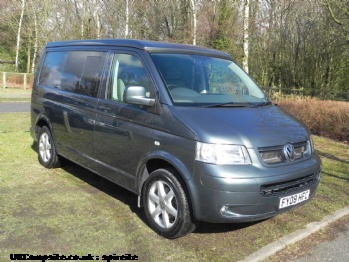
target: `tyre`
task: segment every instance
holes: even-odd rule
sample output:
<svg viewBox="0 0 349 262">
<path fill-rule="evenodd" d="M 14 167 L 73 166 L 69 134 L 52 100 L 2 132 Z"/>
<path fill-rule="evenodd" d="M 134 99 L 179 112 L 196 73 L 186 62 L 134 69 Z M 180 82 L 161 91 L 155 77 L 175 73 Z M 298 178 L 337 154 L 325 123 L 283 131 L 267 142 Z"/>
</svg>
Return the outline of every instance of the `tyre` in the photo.
<svg viewBox="0 0 349 262">
<path fill-rule="evenodd" d="M 59 157 L 56 152 L 54 141 L 51 133 L 48 127 L 44 126 L 39 130 L 38 141 L 38 157 L 40 164 L 47 168 L 52 168 L 59 167 L 60 165 L 60 161 Z"/>
<path fill-rule="evenodd" d="M 151 173 L 144 186 L 143 197 L 143 204 L 148 222 L 153 230 L 162 236 L 171 239 L 177 238 L 185 235 L 195 230 L 196 226 L 196 222 L 192 216 L 188 199 L 182 185 L 181 184 L 174 174 L 174 170 L 159 169 Z"/>
</svg>

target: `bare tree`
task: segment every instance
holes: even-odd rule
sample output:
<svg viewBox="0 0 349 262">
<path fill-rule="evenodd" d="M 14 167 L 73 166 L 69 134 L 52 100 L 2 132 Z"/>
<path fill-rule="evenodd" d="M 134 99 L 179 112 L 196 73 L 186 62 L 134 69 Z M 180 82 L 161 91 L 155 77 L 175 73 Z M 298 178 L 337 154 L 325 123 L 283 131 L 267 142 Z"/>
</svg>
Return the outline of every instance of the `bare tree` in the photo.
<svg viewBox="0 0 349 262">
<path fill-rule="evenodd" d="M 193 39 L 192 44 L 195 45 L 196 45 L 197 31 L 197 19 L 196 15 L 197 11 L 196 10 L 197 6 L 196 8 L 196 2 L 195 0 L 191 0 L 192 15 L 193 23 Z"/>
<path fill-rule="evenodd" d="M 19 22 L 18 26 L 17 39 L 16 50 L 15 67 L 15 71 L 18 72 L 19 62 L 19 53 L 20 45 L 21 35 L 22 23 L 24 14 L 25 4 L 25 0 L 21 0 L 21 13 Z"/>
<path fill-rule="evenodd" d="M 127 38 L 129 34 L 129 0 L 125 0 L 126 7 L 125 8 L 125 22 L 126 20 L 125 24 L 126 22 L 125 27 L 125 38 Z"/>
<path fill-rule="evenodd" d="M 244 30 L 243 39 L 243 48 L 244 52 L 243 63 L 243 68 L 248 74 L 249 70 L 248 62 L 249 58 L 249 19 L 250 1 L 248 0 L 244 0 L 244 16 L 243 21 L 244 27 L 243 25 Z"/>
<path fill-rule="evenodd" d="M 37 56 L 38 48 L 38 24 L 36 12 L 36 9 L 34 5 L 33 0 L 31 0 L 31 6 L 34 23 L 34 45 L 33 56 L 31 64 L 31 67 L 29 64 L 29 60 L 28 62 L 28 66 L 30 66 L 30 72 L 33 73 L 34 73 L 35 65 Z"/>
<path fill-rule="evenodd" d="M 113 38 L 122 37 L 196 44 L 222 50 L 231 54 L 242 67 L 252 75 L 261 86 L 282 87 L 283 92 L 296 92 L 330 98 L 335 97 L 337 93 L 349 94 L 349 74 L 349 63 L 347 58 L 349 53 L 349 0 L 314 0 L 310 1 L 296 0 L 260 0 L 256 1 L 246 0 L 141 0 L 28 0 L 0 0 L 0 8 L 3 12 L 0 18 L 0 55 L 13 61 L 16 54 L 16 71 L 25 70 L 23 65 L 27 64 L 27 70 L 33 71 L 38 52 L 48 41 L 97 38 Z"/>
<path fill-rule="evenodd" d="M 347 0 L 341 0 L 343 1 L 335 0 L 326 0 L 326 2 L 325 3 L 333 20 L 336 24 L 340 26 L 341 30 L 341 35 L 343 36 L 349 46 L 349 1 Z"/>
</svg>

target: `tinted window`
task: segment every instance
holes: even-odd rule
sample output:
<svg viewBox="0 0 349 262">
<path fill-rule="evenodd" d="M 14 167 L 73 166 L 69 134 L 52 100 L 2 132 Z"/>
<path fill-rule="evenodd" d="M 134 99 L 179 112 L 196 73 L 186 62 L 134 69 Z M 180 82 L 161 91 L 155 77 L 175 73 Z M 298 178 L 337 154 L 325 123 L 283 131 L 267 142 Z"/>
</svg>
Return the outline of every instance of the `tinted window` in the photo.
<svg viewBox="0 0 349 262">
<path fill-rule="evenodd" d="M 98 93 L 98 89 L 100 81 L 100 75 L 104 65 L 105 55 L 103 52 L 86 51 L 71 51 L 69 52 L 49 52 L 45 59 L 39 82 L 42 85 L 54 87 L 64 90 L 89 96 L 96 97 Z"/>
<path fill-rule="evenodd" d="M 67 56 L 67 52 L 50 52 L 46 55 L 45 59 L 40 75 L 39 80 L 39 84 L 44 86 L 59 87 L 61 86 L 61 81 L 62 73 L 65 62 L 66 56 Z"/>
<path fill-rule="evenodd" d="M 148 74 L 141 61 L 136 57 L 132 55 L 126 54 L 115 54 L 114 56 L 110 79 L 109 83 L 108 98 L 109 99 L 115 100 L 123 102 L 123 95 L 125 87 L 132 86 L 143 86 L 146 90 L 146 96 L 154 98 L 154 87 Z"/>
<path fill-rule="evenodd" d="M 103 52 L 81 51 L 72 51 L 68 53 L 68 54 L 63 73 L 61 86 L 63 90 L 69 91 L 89 96 L 96 97 L 98 93 L 98 89 L 100 81 L 100 74 L 102 70 L 105 56 Z"/>
</svg>

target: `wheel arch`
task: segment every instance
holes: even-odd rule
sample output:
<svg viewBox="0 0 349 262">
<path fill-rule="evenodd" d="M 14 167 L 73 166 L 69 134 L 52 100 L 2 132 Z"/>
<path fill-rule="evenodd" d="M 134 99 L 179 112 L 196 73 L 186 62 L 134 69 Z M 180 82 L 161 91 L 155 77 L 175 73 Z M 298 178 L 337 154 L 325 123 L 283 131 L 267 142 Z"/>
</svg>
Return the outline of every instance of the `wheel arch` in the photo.
<svg viewBox="0 0 349 262">
<path fill-rule="evenodd" d="M 192 174 L 187 167 L 179 159 L 167 152 L 160 151 L 154 152 L 146 157 L 143 161 L 139 172 L 138 171 L 137 184 L 138 202 L 138 206 L 141 207 L 142 203 L 141 199 L 145 182 L 148 178 L 152 172 L 158 169 L 171 169 L 175 171 L 174 174 L 178 180 L 181 184 L 188 198 L 190 207 L 192 214 L 195 214 L 195 207 L 193 204 L 195 197 L 192 193 L 196 191 L 193 188 L 192 178 Z"/>
<path fill-rule="evenodd" d="M 35 134 L 35 138 L 36 142 L 38 140 L 38 136 L 40 128 L 44 127 L 42 126 L 47 126 L 51 132 L 52 136 L 54 135 L 53 132 L 51 121 L 47 118 L 47 116 L 43 114 L 40 114 L 37 118 L 34 130 Z"/>
</svg>

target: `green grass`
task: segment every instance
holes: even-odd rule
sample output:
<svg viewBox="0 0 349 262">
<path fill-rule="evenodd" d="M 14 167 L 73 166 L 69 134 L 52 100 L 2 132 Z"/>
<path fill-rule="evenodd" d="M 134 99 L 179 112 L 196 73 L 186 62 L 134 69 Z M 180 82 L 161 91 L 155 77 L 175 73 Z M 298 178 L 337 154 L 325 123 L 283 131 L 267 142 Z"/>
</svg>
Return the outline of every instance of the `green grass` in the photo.
<svg viewBox="0 0 349 262">
<path fill-rule="evenodd" d="M 295 210 L 259 223 L 231 224 L 219 224 L 201 223 L 195 232 L 179 239 L 169 240 L 160 237 L 149 228 L 145 221 L 142 210 L 137 208 L 137 200 L 135 195 L 109 182 L 74 164 L 67 162 L 63 168 L 48 170 L 39 165 L 29 132 L 29 113 L 7 114 L 2 113 L 0 117 L 0 261 L 10 261 L 10 253 L 82 255 L 125 254 L 129 253 L 139 256 L 139 260 L 146 261 L 164 260 L 169 261 L 183 260 L 188 261 L 238 261 L 267 244 L 300 228 L 304 228 L 307 223 L 320 220 L 327 215 L 342 207 L 349 205 L 349 146 L 319 137 L 314 137 L 316 148 L 322 158 L 323 166 L 322 179 L 315 198 L 307 204 Z"/>
<path fill-rule="evenodd" d="M 9 88 L 3 89 L 5 88 L 0 87 L 0 102 L 7 102 L 26 101 L 26 102 L 30 101 L 31 91 L 31 89 L 25 89 L 27 90 L 21 89 Z"/>
</svg>

